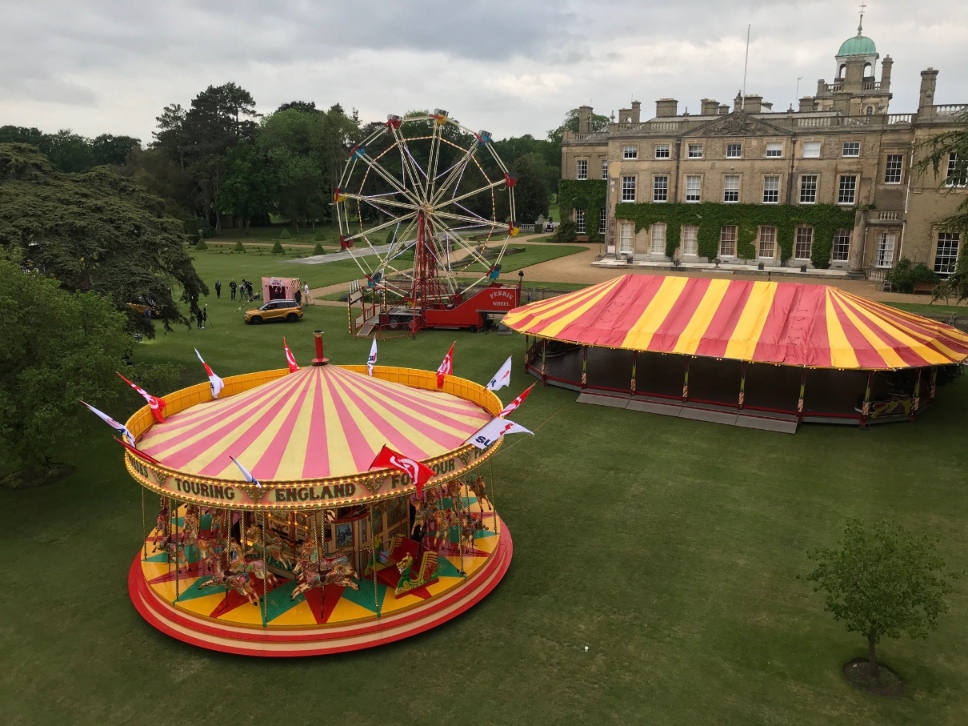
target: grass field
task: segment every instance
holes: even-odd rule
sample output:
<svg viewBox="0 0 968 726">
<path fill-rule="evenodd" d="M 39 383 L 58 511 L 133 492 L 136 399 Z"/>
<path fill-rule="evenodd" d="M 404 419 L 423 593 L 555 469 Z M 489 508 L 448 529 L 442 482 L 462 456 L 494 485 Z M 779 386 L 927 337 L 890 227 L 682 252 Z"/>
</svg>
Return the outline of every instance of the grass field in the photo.
<svg viewBox="0 0 968 726">
<path fill-rule="evenodd" d="M 958 581 L 949 612 L 928 641 L 887 641 L 878 648 L 883 660 L 904 677 L 908 690 L 900 699 L 880 699 L 852 690 L 839 673 L 844 662 L 866 654 L 866 644 L 822 612 L 821 600 L 797 575 L 809 571 L 806 549 L 834 544 L 847 517 L 894 518 L 913 529 L 939 534 L 949 566 L 966 569 L 968 378 L 940 389 L 937 404 L 916 423 L 858 429 L 806 425 L 792 436 L 577 404 L 574 391 L 538 387 L 514 418 L 537 434 L 510 439 L 495 460 L 494 500 L 514 537 L 514 560 L 504 582 L 483 602 L 447 625 L 391 646 L 340 656 L 294 661 L 255 660 L 206 652 L 165 637 L 142 621 L 128 599 L 125 577 L 142 535 L 139 489 L 124 471 L 120 451 L 106 428 L 96 428 L 64 456 L 79 467 L 69 481 L 26 492 L 0 489 L 2 586 L 0 709 L 3 724 L 302 724 L 319 714 L 325 721 L 358 725 L 608 723 L 635 724 L 962 724 L 968 711 L 968 578 Z M 282 335 L 304 365 L 312 355 L 312 329 L 326 330 L 326 355 L 336 363 L 364 363 L 370 341 L 349 339 L 343 309 L 310 306 L 302 323 L 247 327 L 225 297 L 209 302 L 213 325 L 202 331 L 181 329 L 137 346 L 135 360 L 183 364 L 185 383 L 205 381 L 193 347 L 223 376 L 283 366 Z M 433 369 L 456 338 L 455 373 L 483 383 L 513 353 L 516 367 L 506 402 L 532 381 L 519 370 L 524 343 L 521 337 L 427 331 L 414 340 L 396 339 L 380 344 L 380 363 Z M 230 276 L 208 252 L 198 263 L 204 277 Z M 253 280 L 273 260 L 245 257 Z"/>
<path fill-rule="evenodd" d="M 511 272 L 540 263 L 585 251 L 585 247 L 578 245 L 529 245 L 525 243 L 520 246 L 525 247 L 525 251 L 505 256 L 501 261 L 502 273 Z M 476 263 L 467 268 L 467 271 L 481 272 L 486 271 L 481 264 Z"/>
</svg>

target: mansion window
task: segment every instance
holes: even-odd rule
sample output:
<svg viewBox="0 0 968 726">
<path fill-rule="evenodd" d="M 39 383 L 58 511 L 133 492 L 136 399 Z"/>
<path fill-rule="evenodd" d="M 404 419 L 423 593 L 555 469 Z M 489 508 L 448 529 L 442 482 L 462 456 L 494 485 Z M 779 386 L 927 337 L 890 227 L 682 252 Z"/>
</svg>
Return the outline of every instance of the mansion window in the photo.
<svg viewBox="0 0 968 726">
<path fill-rule="evenodd" d="M 831 259 L 835 261 L 847 261 L 848 259 L 851 237 L 851 229 L 838 229 L 835 234 L 833 239 Z"/>
<path fill-rule="evenodd" d="M 626 202 L 634 202 L 636 197 L 635 193 L 636 191 L 636 178 L 633 176 L 622 176 L 622 186 L 621 201 Z"/>
<path fill-rule="evenodd" d="M 740 179 L 739 175 L 724 175 L 724 188 L 723 201 L 729 203 L 734 203 L 739 201 L 739 189 Z"/>
<path fill-rule="evenodd" d="M 698 226 L 694 225 L 683 225 L 681 228 L 681 238 L 682 254 L 694 256 L 698 254 Z"/>
<path fill-rule="evenodd" d="M 902 180 L 903 155 L 897 154 L 891 154 L 886 157 L 884 183 L 889 184 L 900 184 Z"/>
<path fill-rule="evenodd" d="M 802 175 L 800 178 L 800 194 L 799 198 L 801 204 L 812 204 L 816 203 L 817 197 L 818 175 Z"/>
<path fill-rule="evenodd" d="M 720 257 L 731 257 L 736 255 L 737 229 L 737 225 L 726 225 L 721 227 L 719 250 Z"/>
<path fill-rule="evenodd" d="M 960 242 L 960 235 L 956 232 L 939 232 L 938 235 L 936 253 L 934 265 L 934 272 L 941 275 L 948 275 L 954 272 L 957 261 Z"/>
<path fill-rule="evenodd" d="M 821 154 L 821 142 L 817 141 L 811 142 L 804 142 L 802 152 L 803 158 L 820 158 Z"/>
<path fill-rule="evenodd" d="M 851 142 L 844 142 L 843 144 L 842 157 L 860 157 L 860 142 L 853 141 Z"/>
<path fill-rule="evenodd" d="M 764 176 L 763 203 L 770 204 L 777 204 L 779 201 L 779 176 Z"/>
<path fill-rule="evenodd" d="M 840 177 L 837 203 L 843 205 L 851 205 L 855 203 L 857 177 L 853 175 L 845 175 Z"/>
<path fill-rule="evenodd" d="M 619 250 L 620 254 L 633 254 L 634 234 L 634 224 L 631 222 L 622 222 L 620 226 L 620 239 Z"/>
<path fill-rule="evenodd" d="M 883 232 L 878 234 L 875 258 L 875 266 L 879 268 L 889 268 L 893 266 L 894 258 L 894 251 L 896 236 L 894 232 Z"/>
<path fill-rule="evenodd" d="M 811 255 L 814 230 L 812 226 L 806 225 L 799 225 L 796 230 L 794 249 L 794 258 L 798 260 L 809 260 Z"/>
<path fill-rule="evenodd" d="M 575 216 L 576 234 L 586 234 L 585 213 L 585 209 L 575 208 Z"/>
<path fill-rule="evenodd" d="M 599 216 L 599 230 L 598 230 L 600 234 L 605 234 L 607 230 L 607 209 L 601 208 Z"/>
<path fill-rule="evenodd" d="M 949 154 L 946 178 L 946 186 L 968 186 L 968 162 L 959 160 L 956 151 Z"/>
<path fill-rule="evenodd" d="M 623 146 L 623 159 L 630 160 L 637 159 L 637 146 L 632 145 L 630 146 Z"/>
<path fill-rule="evenodd" d="M 758 251 L 758 257 L 768 259 L 775 259 L 775 250 L 776 234 L 777 228 L 774 226 L 762 226 L 759 228 Z"/>
<path fill-rule="evenodd" d="M 699 175 L 687 175 L 686 179 L 685 202 L 699 202 L 701 199 L 701 189 L 702 177 Z"/>
<path fill-rule="evenodd" d="M 783 151 L 783 146 L 782 142 L 769 142 L 766 146 L 766 158 L 778 158 L 782 157 Z"/>
<path fill-rule="evenodd" d="M 742 158 L 742 143 L 730 143 L 726 145 L 726 158 Z"/>
<path fill-rule="evenodd" d="M 668 199 L 668 187 L 669 177 L 664 175 L 660 176 L 655 176 L 653 179 L 653 191 L 652 202 L 666 202 Z"/>
<path fill-rule="evenodd" d="M 688 158 L 693 159 L 699 159 L 703 158 L 703 144 L 689 144 L 687 154 Z"/>
<path fill-rule="evenodd" d="M 670 144 L 655 144 L 655 159 L 666 159 L 670 158 Z"/>
<path fill-rule="evenodd" d="M 651 253 L 654 255 L 666 255 L 666 234 L 667 228 L 665 223 L 653 223 L 651 227 Z"/>
<path fill-rule="evenodd" d="M 608 179 L 608 160 L 603 158 L 601 161 L 601 179 L 606 180 Z"/>
<path fill-rule="evenodd" d="M 579 180 L 587 180 L 588 176 L 588 161 L 584 159 L 578 159 L 577 162 L 577 173 L 576 178 Z"/>
</svg>

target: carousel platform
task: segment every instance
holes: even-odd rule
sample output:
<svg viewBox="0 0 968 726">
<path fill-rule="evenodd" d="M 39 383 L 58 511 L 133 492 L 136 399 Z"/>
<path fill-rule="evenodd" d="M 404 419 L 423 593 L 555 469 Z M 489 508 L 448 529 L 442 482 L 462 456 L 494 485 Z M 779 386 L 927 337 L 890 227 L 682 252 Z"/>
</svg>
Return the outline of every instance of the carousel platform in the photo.
<svg viewBox="0 0 968 726">
<path fill-rule="evenodd" d="M 243 655 L 274 657 L 322 655 L 374 647 L 415 635 L 450 620 L 476 604 L 496 587 L 509 567 L 513 551 L 512 538 L 503 521 L 491 512 L 480 512 L 488 528 L 477 533 L 472 547 L 460 547 L 455 534 L 439 547 L 436 558 L 436 578 L 428 584 L 398 595 L 394 590 L 401 576 L 395 566 L 378 566 L 375 581 L 372 575 L 360 576 L 357 589 L 330 584 L 290 598 L 297 581 L 285 578 L 267 586 L 263 598 L 263 581 L 251 580 L 261 600 L 254 605 L 241 595 L 222 586 L 203 587 L 211 577 L 200 562 L 192 560 L 192 552 L 176 572 L 165 553 L 151 553 L 157 531 L 148 537 L 147 558 L 140 552 L 129 569 L 129 594 L 138 612 L 156 629 L 183 642 L 217 651 Z"/>
</svg>

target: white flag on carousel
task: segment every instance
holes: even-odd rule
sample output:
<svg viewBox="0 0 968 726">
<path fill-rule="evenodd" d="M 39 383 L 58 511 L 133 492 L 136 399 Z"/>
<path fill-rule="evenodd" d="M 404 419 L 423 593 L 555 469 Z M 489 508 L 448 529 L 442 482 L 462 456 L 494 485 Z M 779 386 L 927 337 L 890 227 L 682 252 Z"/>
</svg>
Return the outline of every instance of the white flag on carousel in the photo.
<svg viewBox="0 0 968 726">
<path fill-rule="evenodd" d="M 480 449 L 485 449 L 494 443 L 501 437 L 507 434 L 520 433 L 525 433 L 533 435 L 533 432 L 514 422 L 501 418 L 495 418 L 470 437 L 465 443 L 469 443 Z"/>
<path fill-rule="evenodd" d="M 367 362 L 368 373 L 372 378 L 373 372 L 373 368 L 377 362 L 378 357 L 377 344 L 377 340 L 375 335 L 372 342 L 371 348 Z"/>
<path fill-rule="evenodd" d="M 511 377 L 512 357 L 510 356 L 486 386 L 487 390 L 496 391 L 509 386 Z"/>
</svg>

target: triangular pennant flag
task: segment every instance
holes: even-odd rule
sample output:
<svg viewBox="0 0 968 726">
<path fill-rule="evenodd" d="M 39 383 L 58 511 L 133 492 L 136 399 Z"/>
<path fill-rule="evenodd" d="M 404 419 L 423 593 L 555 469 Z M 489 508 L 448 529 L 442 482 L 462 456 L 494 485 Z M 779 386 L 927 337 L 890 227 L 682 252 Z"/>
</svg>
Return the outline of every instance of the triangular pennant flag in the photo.
<svg viewBox="0 0 968 726">
<path fill-rule="evenodd" d="M 533 384 L 510 403 L 502 409 L 498 416 L 503 418 L 519 407 L 526 399 L 536 384 Z"/>
<path fill-rule="evenodd" d="M 445 376 L 453 374 L 453 354 L 456 340 L 451 346 L 448 352 L 437 370 L 437 388 L 442 388 L 444 384 Z"/>
<path fill-rule="evenodd" d="M 159 423 L 164 422 L 164 417 L 163 412 L 166 406 L 166 402 L 162 399 L 151 395 L 118 372 L 116 374 L 147 401 L 153 416 Z"/>
<path fill-rule="evenodd" d="M 252 484 L 262 489 L 262 484 L 256 479 L 253 476 L 243 465 L 230 455 L 230 459 L 235 463 L 242 473 L 247 483 Z"/>
<path fill-rule="evenodd" d="M 208 376 L 210 382 L 212 397 L 213 399 L 217 399 L 219 394 L 224 387 L 224 383 L 222 379 L 214 373 L 208 364 L 204 360 L 198 351 L 195 349 L 196 354 L 204 367 Z"/>
<path fill-rule="evenodd" d="M 135 439 L 127 427 L 101 411 L 81 400 L 80 402 L 103 421 L 113 428 L 117 433 L 123 434 L 128 443 L 133 446 L 136 444 Z"/>
<path fill-rule="evenodd" d="M 134 446 L 129 444 L 125 441 L 116 437 L 113 439 L 137 457 L 152 464 L 161 466 L 161 462 L 148 454 L 138 449 Z"/>
<path fill-rule="evenodd" d="M 486 386 L 487 390 L 495 391 L 510 385 L 512 362 L 512 358 L 510 355 L 506 361 Z"/>
<path fill-rule="evenodd" d="M 514 422 L 501 418 L 495 418 L 470 437 L 465 443 L 469 443 L 480 449 L 485 449 L 506 434 L 519 433 L 525 433 L 533 435 L 533 432 Z"/>
<path fill-rule="evenodd" d="M 372 378 L 373 372 L 373 368 L 377 361 L 378 356 L 377 353 L 377 341 L 375 335 L 372 342 L 371 348 L 367 362 L 368 373 Z"/>
<path fill-rule="evenodd" d="M 291 373 L 297 372 L 299 368 L 291 351 L 287 344 L 285 336 L 283 339 L 284 349 L 288 367 Z"/>
<path fill-rule="evenodd" d="M 431 468 L 419 461 L 405 456 L 384 445 L 372 463 L 370 469 L 379 467 L 396 469 L 408 475 L 415 485 L 418 494 L 422 492 L 424 486 L 435 474 Z"/>
</svg>

